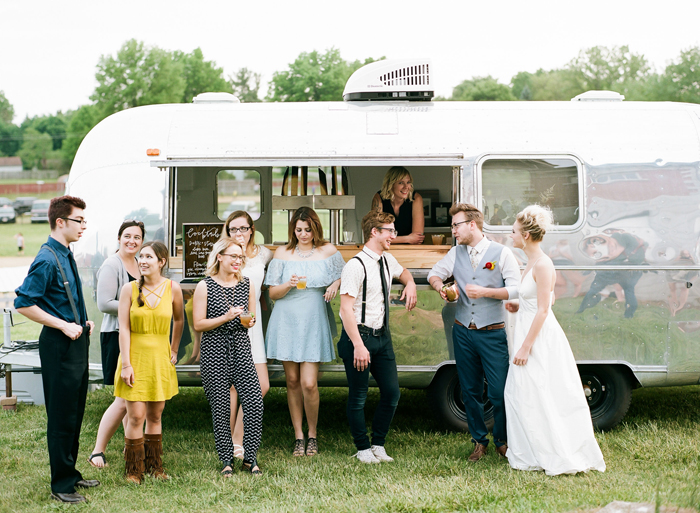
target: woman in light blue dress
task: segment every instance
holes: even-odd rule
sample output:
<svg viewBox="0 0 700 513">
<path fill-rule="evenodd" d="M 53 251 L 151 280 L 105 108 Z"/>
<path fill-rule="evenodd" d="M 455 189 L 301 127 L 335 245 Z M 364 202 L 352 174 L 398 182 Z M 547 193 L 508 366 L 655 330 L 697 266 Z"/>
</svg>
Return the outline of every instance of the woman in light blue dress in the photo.
<svg viewBox="0 0 700 513">
<path fill-rule="evenodd" d="M 295 211 L 289 225 L 289 244 L 277 249 L 268 267 L 265 283 L 269 288 L 269 296 L 275 303 L 267 328 L 265 340 L 268 359 L 276 359 L 283 363 L 286 378 L 288 402 L 291 418 L 295 433 L 294 456 L 312 456 L 318 453 L 317 430 L 319 404 L 318 377 L 320 363 L 335 360 L 333 341 L 336 331 L 335 321 L 329 303 L 336 295 L 340 285 L 340 277 L 345 262 L 334 246 L 323 239 L 323 231 L 319 218 L 313 209 L 303 207 Z M 305 447 L 302 424 L 305 411 L 308 427 L 308 443 Z"/>
</svg>

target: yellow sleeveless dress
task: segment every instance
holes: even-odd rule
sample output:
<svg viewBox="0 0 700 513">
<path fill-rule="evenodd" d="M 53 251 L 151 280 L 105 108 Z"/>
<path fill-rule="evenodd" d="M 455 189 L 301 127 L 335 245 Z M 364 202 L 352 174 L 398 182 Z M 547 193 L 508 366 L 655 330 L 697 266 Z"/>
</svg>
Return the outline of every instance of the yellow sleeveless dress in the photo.
<svg viewBox="0 0 700 513">
<path fill-rule="evenodd" d="M 121 380 L 121 354 L 118 361 L 115 377 L 115 388 L 114 395 L 129 401 L 166 401 L 178 393 L 178 383 L 175 367 L 170 361 L 170 327 L 173 313 L 171 280 L 167 280 L 163 292 L 161 300 L 156 308 L 150 308 L 146 302 L 141 308 L 137 304 L 138 290 L 138 282 L 132 282 L 132 301 L 130 311 L 131 342 L 130 347 L 130 361 L 133 368 L 135 381 L 132 389 Z"/>
</svg>

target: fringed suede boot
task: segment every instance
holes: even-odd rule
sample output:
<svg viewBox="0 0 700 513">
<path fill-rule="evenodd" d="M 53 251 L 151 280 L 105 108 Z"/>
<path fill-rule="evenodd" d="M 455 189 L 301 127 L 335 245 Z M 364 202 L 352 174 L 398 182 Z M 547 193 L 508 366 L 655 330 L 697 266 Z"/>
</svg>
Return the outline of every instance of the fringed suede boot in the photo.
<svg viewBox="0 0 700 513">
<path fill-rule="evenodd" d="M 143 479 L 145 454 L 144 447 L 144 438 L 134 439 L 125 438 L 125 451 L 124 455 L 125 461 L 125 469 L 127 481 L 135 484 L 141 484 Z"/>
<path fill-rule="evenodd" d="M 161 479 L 170 479 L 163 467 L 162 457 L 163 453 L 162 442 L 162 434 L 145 434 L 145 472 L 152 475 L 156 478 Z"/>
</svg>

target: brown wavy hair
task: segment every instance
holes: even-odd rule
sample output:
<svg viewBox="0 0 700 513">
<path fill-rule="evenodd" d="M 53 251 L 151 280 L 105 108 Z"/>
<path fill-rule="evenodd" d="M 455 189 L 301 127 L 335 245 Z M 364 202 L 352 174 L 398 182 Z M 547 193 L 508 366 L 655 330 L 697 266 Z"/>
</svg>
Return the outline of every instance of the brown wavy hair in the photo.
<svg viewBox="0 0 700 513">
<path fill-rule="evenodd" d="M 395 216 L 391 214 L 376 210 L 370 210 L 363 218 L 361 224 L 365 243 L 369 241 L 371 237 L 372 228 L 380 228 L 385 224 L 389 224 L 395 222 Z"/>
<path fill-rule="evenodd" d="M 161 269 L 161 275 L 164 275 L 164 271 L 167 266 L 168 258 L 168 249 L 161 241 L 151 241 L 143 244 L 141 250 L 150 247 L 159 261 L 165 260 L 165 264 Z M 143 307 L 145 303 L 145 299 L 143 295 L 142 290 L 144 283 L 144 278 L 142 274 L 138 282 L 138 286 L 139 294 L 137 298 L 137 303 L 139 307 Z"/>
<path fill-rule="evenodd" d="M 293 250 L 298 244 L 298 240 L 295 231 L 296 225 L 298 221 L 307 222 L 312 231 L 313 236 L 312 243 L 315 247 L 320 247 L 328 243 L 323 237 L 323 229 L 319 218 L 316 212 L 312 209 L 308 207 L 301 207 L 295 211 L 289 223 L 288 232 L 289 241 L 286 247 L 287 250 Z"/>
<path fill-rule="evenodd" d="M 243 217 L 245 217 L 250 227 L 251 235 L 246 249 L 250 249 L 251 246 L 255 246 L 255 228 L 253 220 L 249 213 L 242 210 L 238 210 L 231 213 L 227 218 L 225 222 L 224 229 L 222 232 L 221 238 L 227 237 L 232 238 L 229 228 L 229 224 L 234 220 Z"/>
</svg>

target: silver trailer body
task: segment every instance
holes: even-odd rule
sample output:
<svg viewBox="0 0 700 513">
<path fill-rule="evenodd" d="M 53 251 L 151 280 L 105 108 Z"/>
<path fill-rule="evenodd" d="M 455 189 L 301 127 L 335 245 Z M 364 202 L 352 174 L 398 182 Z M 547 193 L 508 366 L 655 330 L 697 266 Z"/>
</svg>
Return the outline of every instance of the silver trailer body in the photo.
<svg viewBox="0 0 700 513">
<path fill-rule="evenodd" d="M 291 166 L 323 167 L 344 166 L 356 209 L 343 211 L 342 229 L 361 234 L 359 224 L 390 165 L 404 165 L 411 171 L 416 190 L 438 190 L 432 203 L 470 202 L 486 212 L 486 235 L 507 244 L 513 215 L 521 205 L 534 201 L 551 205 L 560 224 L 545 237 L 542 248 L 551 255 L 559 271 L 558 298 L 553 308 L 570 341 L 598 428 L 617 424 L 627 410 L 631 387 L 694 384 L 700 381 L 700 282 L 694 284 L 700 265 L 700 107 L 689 103 L 593 102 L 380 102 L 240 104 L 228 103 L 159 105 L 130 109 L 106 118 L 87 135 L 75 158 L 66 190 L 87 200 L 88 229 L 75 247 L 90 315 L 99 326 L 102 317 L 94 303 L 95 273 L 106 257 L 117 249 L 116 232 L 123 219 L 145 220 L 148 238 L 164 239 L 171 250 L 171 278 L 181 280 L 177 259 L 183 222 L 217 222 L 217 173 L 223 169 L 259 172 L 259 218 L 255 224 L 267 244 L 273 243 L 273 196 L 280 194 L 273 176 L 276 169 Z M 424 282 L 428 270 L 448 249 L 428 245 L 396 249 L 419 283 L 419 306 L 411 313 L 392 307 L 391 319 L 401 386 L 429 389 L 451 426 L 465 427 L 450 342 L 450 312 Z M 182 384 L 199 384 L 197 358 L 184 353 L 177 370 Z M 321 385 L 342 385 L 346 382 L 340 360 L 322 366 Z M 280 366 L 270 365 L 272 384 L 285 384 Z M 91 360 L 99 363 L 99 344 L 92 344 Z M 449 233 L 444 227 L 426 228 L 426 233 Z M 159 149 L 159 156 L 147 156 L 147 149 Z"/>
</svg>

